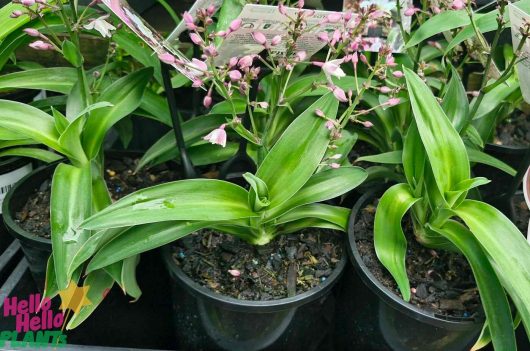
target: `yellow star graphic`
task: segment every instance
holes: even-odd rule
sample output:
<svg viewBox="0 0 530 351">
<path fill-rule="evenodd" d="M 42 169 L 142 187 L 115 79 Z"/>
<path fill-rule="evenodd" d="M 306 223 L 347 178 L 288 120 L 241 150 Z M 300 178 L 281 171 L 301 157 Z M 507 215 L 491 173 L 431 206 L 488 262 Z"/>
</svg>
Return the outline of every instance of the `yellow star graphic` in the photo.
<svg viewBox="0 0 530 351">
<path fill-rule="evenodd" d="M 61 299 L 61 304 L 60 308 L 64 313 L 68 308 L 76 313 L 79 313 L 82 307 L 92 305 L 91 301 L 87 297 L 89 286 L 78 287 L 75 282 L 71 281 L 68 287 L 64 290 L 59 292 Z"/>
</svg>

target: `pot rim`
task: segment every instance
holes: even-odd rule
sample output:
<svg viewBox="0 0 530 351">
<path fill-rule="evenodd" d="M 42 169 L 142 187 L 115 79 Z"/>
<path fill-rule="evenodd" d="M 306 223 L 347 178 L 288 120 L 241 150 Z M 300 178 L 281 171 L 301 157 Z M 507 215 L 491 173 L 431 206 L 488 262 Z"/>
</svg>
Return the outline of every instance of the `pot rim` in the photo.
<svg viewBox="0 0 530 351">
<path fill-rule="evenodd" d="M 455 330 L 460 330 L 471 329 L 477 324 L 484 323 L 484 318 L 480 317 L 476 318 L 462 318 L 445 316 L 423 310 L 405 301 L 387 288 L 376 278 L 364 263 L 358 250 L 355 239 L 354 227 L 359 213 L 365 204 L 380 193 L 381 189 L 376 189 L 361 196 L 352 209 L 349 221 L 348 230 L 348 242 L 347 249 L 350 260 L 356 271 L 360 276 L 364 284 L 368 286 L 381 300 L 391 307 L 405 314 L 410 317 L 437 327 Z"/>
<path fill-rule="evenodd" d="M 488 151 L 495 151 L 518 155 L 521 154 L 523 155 L 529 152 L 530 152 L 530 146 L 505 145 L 499 145 L 492 143 L 486 143 L 485 150 Z"/>
<path fill-rule="evenodd" d="M 0 176 L 13 171 L 17 169 L 25 166 L 32 162 L 29 159 L 20 157 L 0 157 Z"/>
<path fill-rule="evenodd" d="M 162 253 L 165 264 L 172 278 L 196 297 L 209 300 L 228 310 L 243 312 L 268 313 L 281 311 L 299 307 L 319 299 L 327 294 L 339 280 L 343 273 L 346 266 L 347 258 L 346 249 L 343 244 L 343 253 L 341 259 L 329 277 L 319 285 L 301 294 L 291 297 L 267 301 L 242 300 L 216 293 L 196 282 L 182 271 L 179 266 L 174 263 L 171 252 L 171 243 L 162 248 Z"/>
</svg>

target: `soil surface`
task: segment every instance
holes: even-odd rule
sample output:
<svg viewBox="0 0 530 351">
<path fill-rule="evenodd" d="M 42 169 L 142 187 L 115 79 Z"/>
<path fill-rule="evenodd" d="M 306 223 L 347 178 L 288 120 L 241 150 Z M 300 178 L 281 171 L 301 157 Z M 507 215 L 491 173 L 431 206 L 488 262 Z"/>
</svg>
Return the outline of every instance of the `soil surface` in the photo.
<svg viewBox="0 0 530 351">
<path fill-rule="evenodd" d="M 127 157 L 120 160 L 115 160 L 107 159 L 105 175 L 106 182 L 113 201 L 117 200 L 140 189 L 175 180 L 179 178 L 178 173 L 169 169 L 165 166 L 158 166 L 151 169 L 144 169 L 135 174 L 133 171 L 138 163 L 139 159 L 134 159 Z M 43 183 L 28 200 L 20 212 L 16 212 L 16 222 L 25 230 L 38 236 L 50 239 L 51 231 L 49 218 L 50 214 L 50 204 L 51 180 Z"/>
<path fill-rule="evenodd" d="M 423 310 L 449 317 L 465 318 L 477 316 L 481 308 L 478 290 L 470 266 L 462 255 L 442 250 L 434 250 L 423 247 L 413 237 L 411 221 L 405 218 L 403 224 L 405 234 L 408 240 L 408 247 L 406 261 L 406 266 L 411 288 L 411 303 Z M 393 278 L 380 262 L 376 255 L 373 242 L 373 224 L 377 204 L 373 203 L 362 210 L 360 217 L 355 224 L 355 232 L 357 247 L 364 263 L 378 280 L 394 293 L 401 297 L 398 287 Z"/>
<path fill-rule="evenodd" d="M 324 230 L 308 229 L 299 234 L 281 236 L 264 246 L 258 247 L 249 244 L 235 237 L 208 230 L 204 230 L 179 240 L 174 248 L 173 260 L 185 273 L 195 281 L 217 293 L 243 300 L 269 301 L 298 295 L 320 284 L 330 276 L 342 256 L 342 234 Z"/>
<path fill-rule="evenodd" d="M 493 143 L 497 145 L 514 146 L 530 146 L 530 117 L 520 112 L 517 116 L 514 114 L 497 126 L 496 133 Z"/>
<path fill-rule="evenodd" d="M 519 193 L 514 196 L 513 201 L 515 213 L 514 223 L 518 228 L 525 236 L 527 235 L 530 218 L 530 210 L 529 210 L 524 197 L 523 194 Z"/>
</svg>

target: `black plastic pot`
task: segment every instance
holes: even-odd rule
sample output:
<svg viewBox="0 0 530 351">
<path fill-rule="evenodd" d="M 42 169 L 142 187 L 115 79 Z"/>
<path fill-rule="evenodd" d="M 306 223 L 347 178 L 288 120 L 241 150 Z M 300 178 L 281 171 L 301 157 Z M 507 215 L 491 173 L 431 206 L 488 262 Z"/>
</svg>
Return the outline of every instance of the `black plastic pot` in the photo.
<svg viewBox="0 0 530 351">
<path fill-rule="evenodd" d="M 5 225 L 9 233 L 20 242 L 22 250 L 28 262 L 31 273 L 39 289 L 43 289 L 45 281 L 47 261 L 52 251 L 51 240 L 37 236 L 22 229 L 15 219 L 17 214 L 23 207 L 31 195 L 35 193 L 35 189 L 39 189 L 45 181 L 50 180 L 57 165 L 53 164 L 47 166 L 41 167 L 30 173 L 20 180 L 8 193 L 2 206 Z"/>
<path fill-rule="evenodd" d="M 490 155 L 508 164 L 517 171 L 517 175 L 513 177 L 508 174 L 497 169 L 489 166 L 478 164 L 473 169 L 476 176 L 484 176 L 492 182 L 479 188 L 485 202 L 491 203 L 509 217 L 513 217 L 513 209 L 511 203 L 512 197 L 519 188 L 523 178 L 524 174 L 530 165 L 530 147 L 505 146 L 492 144 L 487 144 L 484 151 Z"/>
<path fill-rule="evenodd" d="M 353 266 L 349 275 L 345 278 L 339 300 L 341 313 L 338 320 L 340 349 L 379 350 L 441 350 L 445 351 L 458 350 L 467 350 L 472 346 L 481 330 L 484 320 L 450 318 L 438 315 L 420 309 L 406 302 L 396 295 L 377 280 L 365 265 L 357 249 L 355 237 L 355 224 L 361 210 L 375 197 L 375 193 L 367 193 L 361 197 L 352 210 L 349 225 L 347 250 Z"/>
<path fill-rule="evenodd" d="M 0 214 L 1 216 L 2 211 L 1 206 L 4 199 L 7 195 L 8 190 L 12 188 L 16 182 L 32 170 L 32 163 L 26 159 L 15 157 L 11 157 L 9 158 L 0 158 Z M 7 235 L 4 225 L 3 219 L 0 217 L 0 252 L 6 249 L 12 240 L 11 236 Z"/>
<path fill-rule="evenodd" d="M 332 289 L 339 279 L 346 265 L 346 254 L 342 259 L 331 275 L 319 286 L 297 296 L 273 301 L 245 301 L 217 294 L 195 282 L 174 263 L 170 247 L 166 246 L 163 250 L 163 257 L 171 277 L 174 324 L 175 333 L 180 347 L 185 350 L 243 350 L 247 351 L 258 350 L 311 350 L 332 349 L 332 333 L 334 326 L 335 297 Z"/>
</svg>

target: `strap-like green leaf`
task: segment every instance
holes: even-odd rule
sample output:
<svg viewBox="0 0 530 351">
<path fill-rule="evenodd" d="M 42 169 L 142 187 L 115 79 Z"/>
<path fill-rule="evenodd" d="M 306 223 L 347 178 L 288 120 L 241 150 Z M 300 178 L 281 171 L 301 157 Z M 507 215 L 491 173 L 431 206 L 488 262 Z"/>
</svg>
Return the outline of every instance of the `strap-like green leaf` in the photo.
<svg viewBox="0 0 530 351">
<path fill-rule="evenodd" d="M 446 11 L 432 17 L 421 25 L 414 33 L 406 44 L 406 48 L 410 48 L 427 39 L 442 32 L 449 31 L 453 29 L 468 25 L 470 22 L 469 16 L 465 10 L 461 10 L 457 11 Z"/>
<path fill-rule="evenodd" d="M 107 132 L 114 124 L 134 111 L 140 104 L 145 89 L 153 73 L 153 69 L 147 68 L 133 73 L 120 79 L 104 90 L 99 98 L 99 102 L 104 101 L 112 104 L 112 107 L 101 108 L 93 111 L 86 122 L 83 138 L 83 144 L 87 155 L 90 159 L 96 156 L 99 151 L 104 138 Z"/>
<path fill-rule="evenodd" d="M 458 132 L 468 123 L 467 119 L 469 118 L 469 101 L 465 89 L 458 73 L 454 67 L 451 67 L 452 73 L 450 81 L 449 81 L 445 95 L 443 99 L 442 106 L 447 116 L 452 122 L 453 125 Z"/>
<path fill-rule="evenodd" d="M 90 216 L 92 207 L 91 200 L 91 192 L 86 190 L 91 188 L 91 174 L 90 165 L 80 168 L 65 164 L 60 164 L 56 169 L 52 182 L 51 199 L 50 218 L 52 233 L 51 239 L 52 243 L 57 284 L 60 290 L 66 289 L 71 280 L 71 276 L 69 268 L 75 255 L 89 237 L 91 233 L 87 230 L 78 228 L 84 220 Z"/>
<path fill-rule="evenodd" d="M 256 175 L 268 185 L 271 204 L 270 208 L 277 206 L 292 197 L 307 182 L 322 160 L 330 140 L 329 131 L 325 126 L 325 119 L 316 116 L 315 110 L 320 108 L 329 119 L 335 119 L 338 107 L 338 102 L 331 92 L 318 100 L 297 118 L 287 129 L 265 158 L 258 170 Z"/>
<path fill-rule="evenodd" d="M 184 222 L 174 221 L 169 222 L 162 222 L 134 227 L 122 232 L 102 247 L 96 254 L 87 267 L 87 272 L 91 272 L 104 267 L 141 253 L 160 247 L 206 227 L 211 223 L 205 222 L 194 222 L 188 221 Z"/>
<path fill-rule="evenodd" d="M 408 184 L 397 184 L 387 190 L 380 200 L 377 209 L 374 226 L 374 243 L 377 256 L 381 262 L 393 276 L 397 283 L 405 302 L 410 300 L 410 285 L 406 270 L 405 263 L 407 243 L 401 224 L 402 218 L 412 205 L 419 200 L 414 197 Z"/>
<path fill-rule="evenodd" d="M 52 152 L 43 149 L 22 147 L 23 148 L 11 148 L 0 152 L 0 157 L 8 156 L 12 156 L 25 157 L 36 159 L 44 162 L 49 163 L 57 161 L 63 158 L 63 157 Z"/>
<path fill-rule="evenodd" d="M 275 224 L 281 224 L 296 221 L 303 219 L 317 219 L 329 222 L 342 228 L 342 232 L 347 230 L 348 218 L 351 210 L 341 207 L 317 203 L 315 204 L 310 204 L 298 207 L 284 215 L 276 219 Z"/>
<path fill-rule="evenodd" d="M 470 177 L 470 171 L 469 162 L 465 146 L 460 136 L 451 123 L 429 88 L 425 84 L 413 71 L 405 68 L 405 74 L 414 116 L 420 136 L 431 166 L 436 184 L 439 189 L 441 194 L 454 189 L 455 185 Z"/>
<path fill-rule="evenodd" d="M 5 89 L 31 89 L 44 90 L 56 92 L 63 94 L 68 94 L 77 80 L 76 68 L 66 67 L 56 67 L 54 68 L 50 68 L 34 69 L 7 74 L 0 77 L 0 90 Z"/>
<path fill-rule="evenodd" d="M 123 260 L 123 263 L 121 273 L 121 286 L 124 292 L 125 293 L 134 298 L 134 302 L 138 300 L 142 294 L 142 292 L 138 284 L 136 277 L 136 268 L 140 261 L 140 255 L 134 255 L 136 256 L 129 257 Z"/>
<path fill-rule="evenodd" d="M 482 248 L 471 232 L 463 225 L 455 221 L 449 221 L 441 228 L 430 228 L 452 242 L 464 255 L 468 261 L 472 269 L 479 291 L 482 304 L 484 309 L 494 345 L 496 351 L 503 350 L 507 351 L 516 350 L 516 346 L 514 330 L 510 306 L 505 292 L 494 270 Z"/>
<path fill-rule="evenodd" d="M 205 179 L 194 179 L 167 183 L 138 191 L 120 200 L 114 204 L 97 213 L 83 224 L 84 229 L 98 229 L 113 228 L 165 221 L 185 220 L 210 221 L 218 221 L 252 217 L 257 215 L 249 208 L 248 199 L 248 192 L 239 186 L 224 181 Z"/>
<path fill-rule="evenodd" d="M 472 200 L 465 200 L 453 211 L 463 220 L 487 254 L 501 281 L 517 307 L 527 331 L 530 330 L 530 244 L 527 242 L 522 234 L 512 222 L 498 210 L 487 204 Z"/>
<path fill-rule="evenodd" d="M 392 151 L 375 155 L 366 156 L 360 157 L 355 161 L 357 162 L 361 162 L 361 161 L 377 163 L 386 164 L 401 164 L 402 162 L 402 158 L 403 154 L 401 150 L 397 150 L 399 151 Z"/>
<path fill-rule="evenodd" d="M 282 204 L 265 212 L 263 219 L 265 221 L 271 220 L 299 206 L 329 200 L 340 196 L 360 185 L 367 177 L 367 172 L 361 168 L 357 167 L 342 167 L 338 169 L 332 169 L 320 172 L 312 176 L 302 188 L 291 198 Z"/>
</svg>

